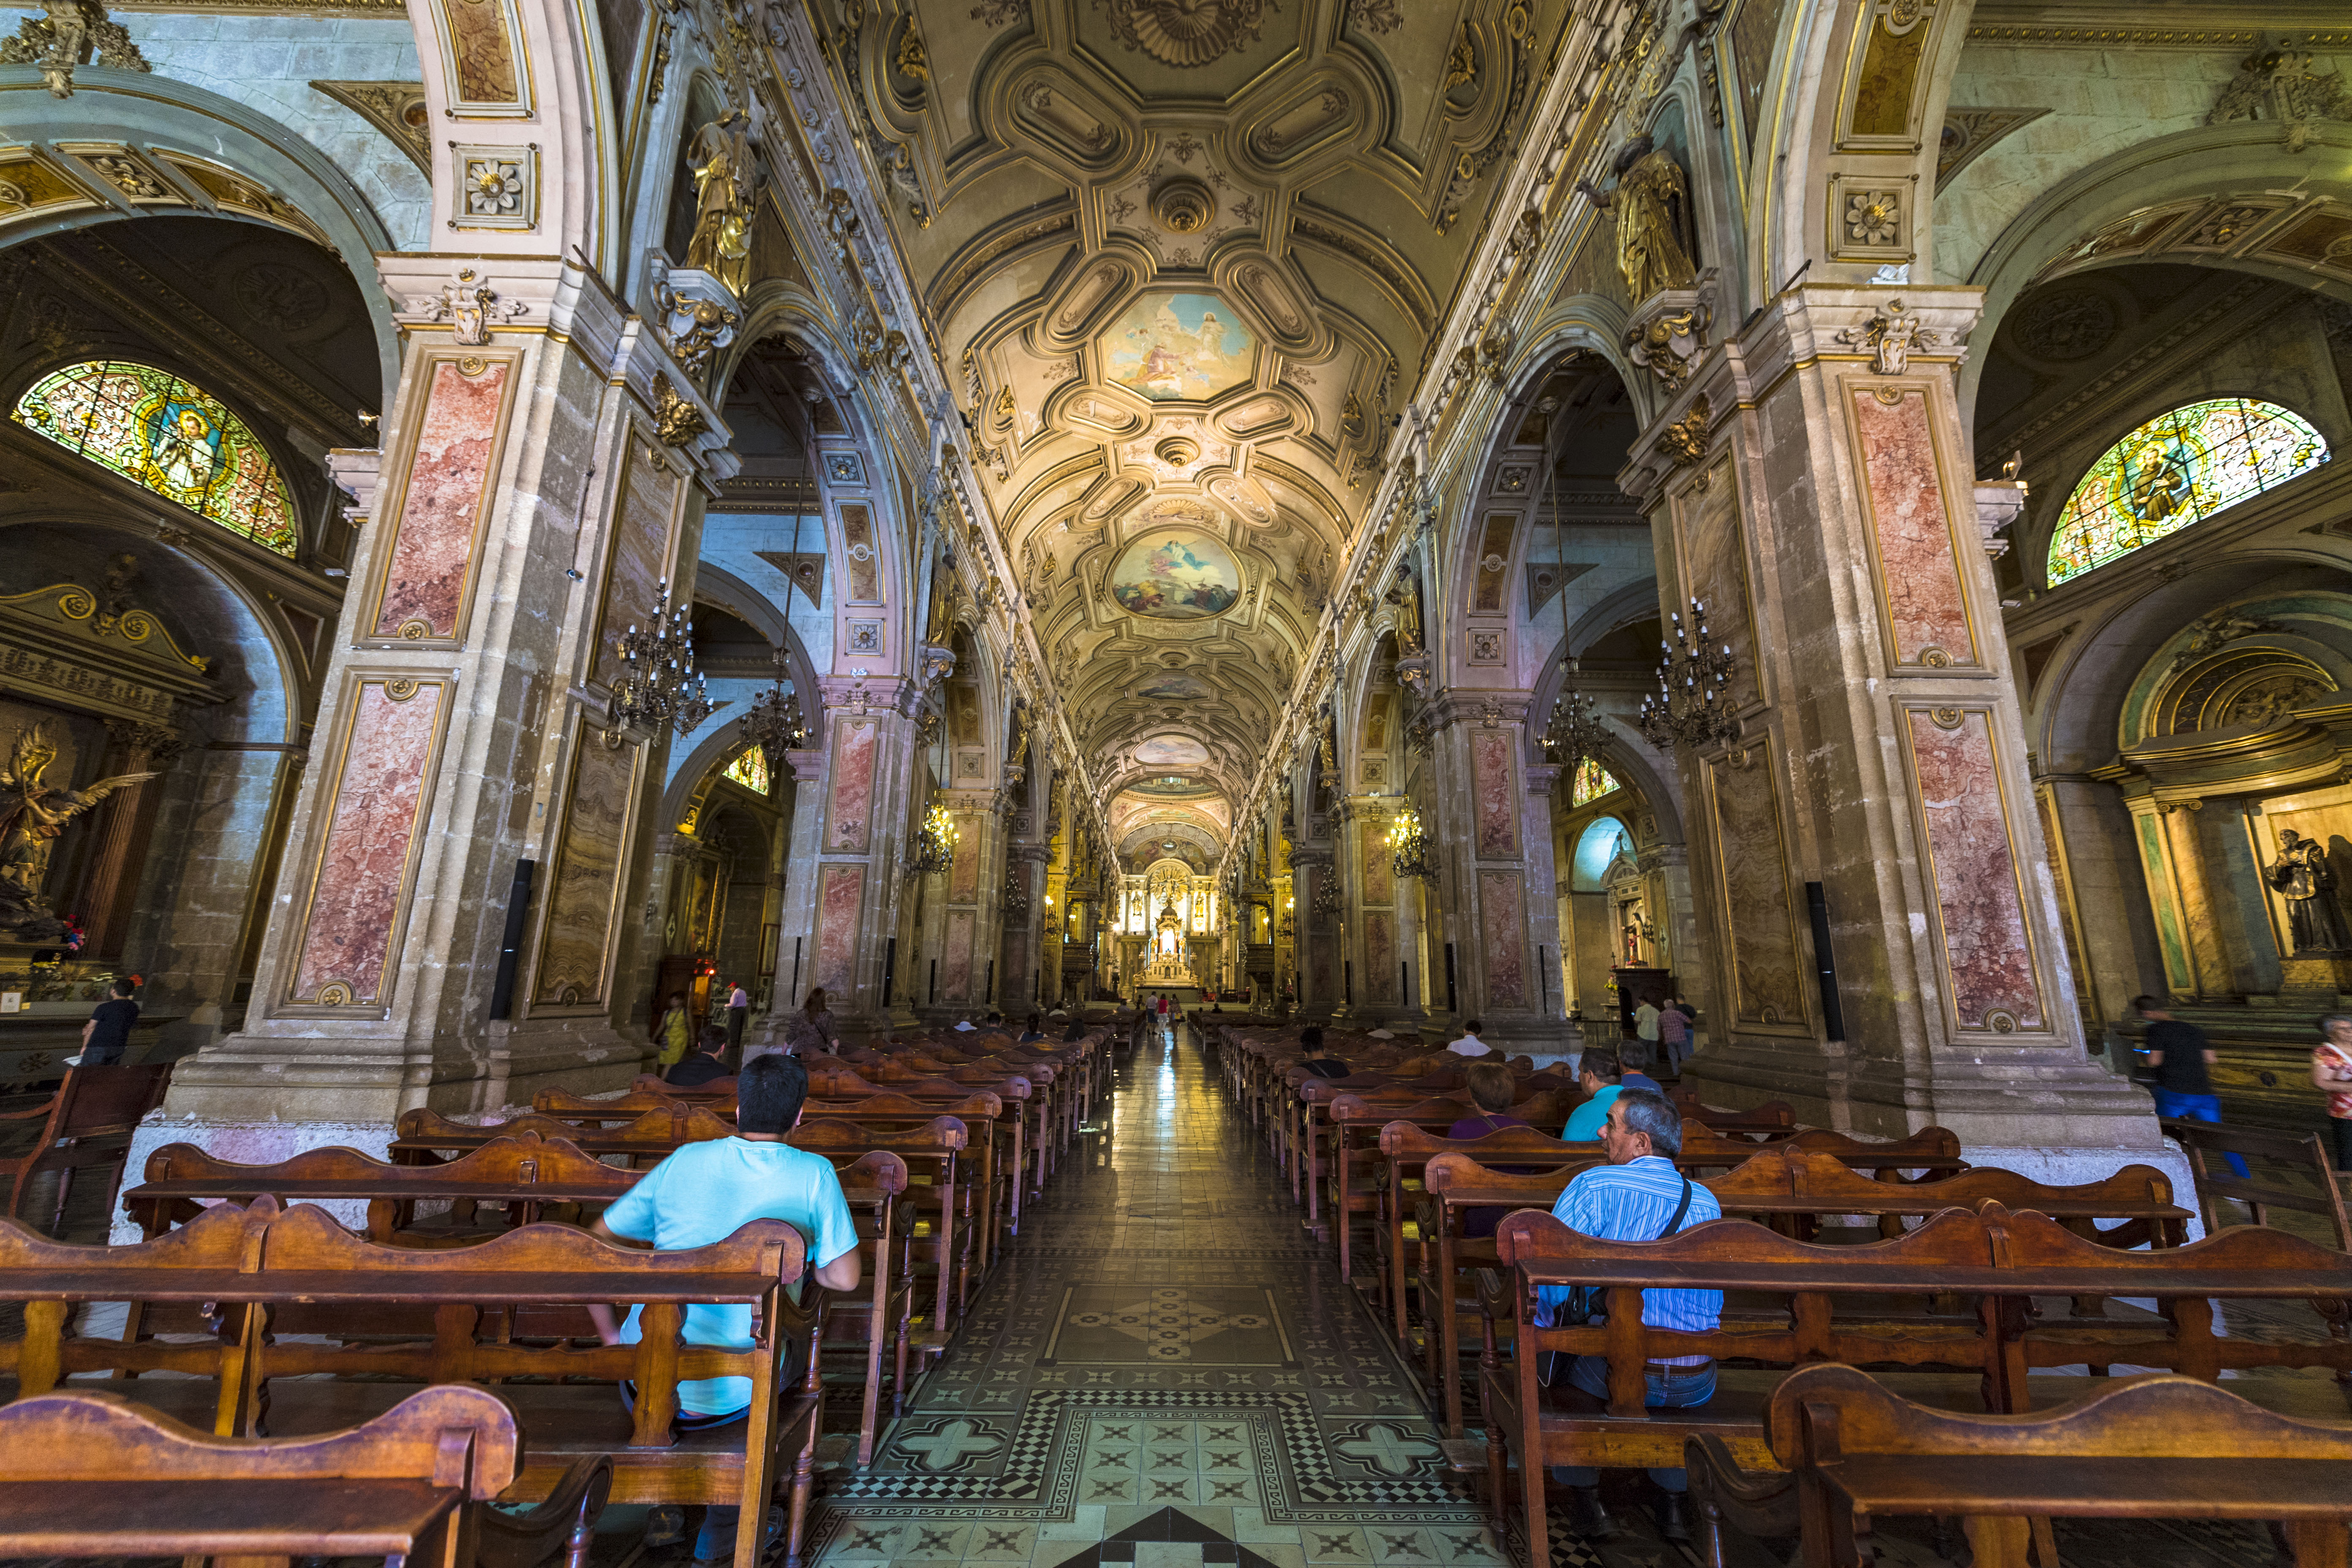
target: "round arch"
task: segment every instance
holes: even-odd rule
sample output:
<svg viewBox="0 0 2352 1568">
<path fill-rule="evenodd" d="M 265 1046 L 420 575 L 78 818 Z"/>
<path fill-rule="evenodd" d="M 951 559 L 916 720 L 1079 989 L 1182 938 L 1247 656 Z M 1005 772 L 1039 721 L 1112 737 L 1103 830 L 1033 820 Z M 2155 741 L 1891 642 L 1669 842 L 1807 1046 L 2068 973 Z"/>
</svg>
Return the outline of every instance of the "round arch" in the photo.
<svg viewBox="0 0 2352 1568">
<path fill-rule="evenodd" d="M 1614 861 L 1622 847 L 1630 847 L 1634 841 L 1630 826 L 1614 815 L 1604 815 L 1591 820 L 1583 827 L 1569 855 L 1568 890 L 1573 893 L 1595 893 L 1604 890 L 1607 868 Z"/>
<path fill-rule="evenodd" d="M 785 651 L 787 676 L 806 713 L 814 709 L 818 690 L 814 666 L 800 636 L 782 611 L 761 591 L 724 569 L 706 562 L 697 562 L 694 597 L 736 616 Z"/>
</svg>

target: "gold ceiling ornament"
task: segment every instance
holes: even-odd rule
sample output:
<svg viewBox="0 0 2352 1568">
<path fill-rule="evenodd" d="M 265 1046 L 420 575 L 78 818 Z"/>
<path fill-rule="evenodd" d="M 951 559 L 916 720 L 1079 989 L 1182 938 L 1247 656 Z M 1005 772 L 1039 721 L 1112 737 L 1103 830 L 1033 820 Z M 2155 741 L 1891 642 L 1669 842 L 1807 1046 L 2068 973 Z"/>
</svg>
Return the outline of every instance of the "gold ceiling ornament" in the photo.
<svg viewBox="0 0 2352 1568">
<path fill-rule="evenodd" d="M 930 79 L 927 52 L 916 29 L 910 24 L 902 34 L 895 62 L 896 68 L 899 74 L 912 80 L 928 82 Z"/>
<path fill-rule="evenodd" d="M 1682 419 L 1668 426 L 1656 443 L 1657 450 L 1679 467 L 1689 466 L 1704 459 L 1709 442 L 1711 411 L 1707 398 L 1702 394 L 1695 398 L 1688 411 Z"/>
<path fill-rule="evenodd" d="M 1214 195 L 1204 183 L 1190 177 L 1179 176 L 1166 181 L 1150 195 L 1153 216 L 1164 227 L 1176 234 L 1194 234 L 1205 228 L 1214 219 L 1216 205 Z"/>
<path fill-rule="evenodd" d="M 429 178 L 432 174 L 429 112 L 423 82 L 390 81 L 313 80 L 308 85 L 359 115 L 397 145 Z"/>
<path fill-rule="evenodd" d="M 1265 12 L 1281 8 L 1274 0 L 1092 0 L 1096 8 L 1107 11 L 1113 28 L 1129 49 L 1139 49 L 1165 64 L 1183 68 L 1203 67 L 1261 37 Z"/>
<path fill-rule="evenodd" d="M 43 16 L 22 19 L 16 37 L 0 39 L 0 63 L 38 66 L 48 91 L 58 99 L 71 96 L 75 67 L 92 64 L 103 68 L 146 72 L 152 70 L 126 29 L 110 17 L 100 0 L 39 0 Z"/>
<path fill-rule="evenodd" d="M 655 407 L 657 435 L 664 444 L 672 447 L 682 447 L 709 428 L 708 419 L 699 407 L 680 394 L 675 384 L 665 374 L 656 376 L 655 389 Z"/>
</svg>

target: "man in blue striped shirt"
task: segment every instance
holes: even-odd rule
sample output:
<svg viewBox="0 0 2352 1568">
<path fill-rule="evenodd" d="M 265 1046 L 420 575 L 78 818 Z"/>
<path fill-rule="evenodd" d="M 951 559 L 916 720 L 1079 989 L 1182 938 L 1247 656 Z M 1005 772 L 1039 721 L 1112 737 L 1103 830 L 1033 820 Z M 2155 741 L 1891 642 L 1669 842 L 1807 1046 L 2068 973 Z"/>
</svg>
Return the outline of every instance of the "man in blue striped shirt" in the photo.
<svg viewBox="0 0 2352 1568">
<path fill-rule="evenodd" d="M 1722 1215 L 1713 1193 L 1682 1176 L 1672 1161 L 1681 1144 L 1680 1115 L 1659 1092 L 1628 1087 L 1613 1099 L 1600 1137 L 1609 1163 L 1584 1171 L 1570 1183 L 1552 1210 L 1555 1217 L 1581 1235 L 1614 1241 L 1653 1241 Z M 1646 1366 L 1648 1407 L 1679 1407 L 1706 1404 L 1715 1392 L 1716 1364 L 1708 1356 L 1654 1358 Z M 1712 1331 L 1718 1324 L 1724 1296 L 1715 1290 L 1654 1289 L 1643 1292 L 1643 1321 L 1649 1327 L 1688 1331 Z M 1571 1489 L 1568 1530 L 1580 1537 L 1606 1538 L 1615 1531 L 1600 1502 L 1598 1471 L 1591 1468 L 1561 1466 L 1551 1468 L 1552 1480 Z M 1658 1528 L 1668 1540 L 1689 1541 L 1685 1471 L 1676 1467 L 1648 1471 L 1662 1493 L 1657 1510 Z M 1570 1364 L 1569 1384 L 1606 1405 L 1608 1363 L 1602 1356 L 1576 1356 Z M 1538 1310 L 1548 1318 L 1570 1294 L 1566 1287 L 1546 1287 L 1538 1290 Z"/>
</svg>

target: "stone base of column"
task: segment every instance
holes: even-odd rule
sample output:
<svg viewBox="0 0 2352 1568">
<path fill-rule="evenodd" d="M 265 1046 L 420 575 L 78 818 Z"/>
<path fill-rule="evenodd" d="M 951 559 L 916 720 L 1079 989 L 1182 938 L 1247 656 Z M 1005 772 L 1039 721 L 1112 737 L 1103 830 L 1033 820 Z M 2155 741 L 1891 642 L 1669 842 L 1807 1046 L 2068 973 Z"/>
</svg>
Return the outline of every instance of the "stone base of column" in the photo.
<svg viewBox="0 0 2352 1568">
<path fill-rule="evenodd" d="M 259 1116 L 288 1124 L 392 1124 L 402 1111 L 419 1105 L 447 1115 L 484 1113 L 527 1106 L 537 1092 L 552 1087 L 587 1095 L 624 1089 L 642 1071 L 650 1071 L 654 1047 L 596 1019 L 574 1030 L 562 1024 L 493 1025 L 486 1037 L 462 1052 L 446 1046 L 430 1057 L 396 1039 L 371 1039 L 343 1035 L 310 1037 L 231 1035 L 177 1066 L 163 1113 L 244 1124 Z"/>
<path fill-rule="evenodd" d="M 1790 1105 L 1798 1122 L 1874 1138 L 1896 1138 L 1927 1126 L 1946 1127 L 1958 1135 L 1973 1163 L 1980 1148 L 2026 1146 L 2147 1152 L 2163 1147 L 2150 1095 L 2074 1048 L 1985 1044 L 1948 1049 L 1929 1065 L 1853 1055 L 1808 1042 L 1779 1047 L 1748 1042 L 1708 1047 L 1685 1064 L 1681 1080 L 1706 1103 L 1738 1110 L 1777 1099 Z"/>
<path fill-rule="evenodd" d="M 171 1143 L 190 1143 L 220 1159 L 252 1164 L 278 1163 L 314 1148 L 348 1147 L 378 1158 L 384 1157 L 394 1132 L 394 1121 L 263 1120 L 185 1113 L 168 1108 L 152 1113 L 134 1130 L 124 1170 L 123 1188 L 137 1185 L 151 1153 Z M 341 1223 L 355 1229 L 364 1229 L 367 1204 L 362 1200 L 336 1200 L 320 1205 Z M 111 1220 L 110 1246 L 140 1241 L 139 1226 L 118 1208 Z"/>
</svg>

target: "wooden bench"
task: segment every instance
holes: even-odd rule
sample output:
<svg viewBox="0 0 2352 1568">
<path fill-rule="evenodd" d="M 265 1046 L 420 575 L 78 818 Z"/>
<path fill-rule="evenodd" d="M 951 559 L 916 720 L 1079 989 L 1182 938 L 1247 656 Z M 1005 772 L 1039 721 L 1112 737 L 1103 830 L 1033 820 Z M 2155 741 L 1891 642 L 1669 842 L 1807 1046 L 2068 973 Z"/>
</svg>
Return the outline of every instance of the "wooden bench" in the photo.
<svg viewBox="0 0 2352 1568">
<path fill-rule="evenodd" d="M 175 1142 L 155 1150 L 147 1160 L 144 1183 L 121 1195 L 123 1208 L 151 1238 L 221 1201 L 245 1202 L 267 1193 L 282 1200 L 345 1201 L 367 1204 L 366 1235 L 383 1245 L 431 1247 L 470 1244 L 496 1231 L 469 1224 L 476 1205 L 504 1205 L 504 1229 L 539 1222 L 551 1207 L 570 1206 L 566 1219 L 583 1222 L 630 1189 L 642 1173 L 596 1161 L 570 1141 L 525 1133 L 495 1137 L 456 1159 L 423 1166 L 394 1164 L 347 1148 L 316 1148 L 273 1164 L 244 1164 L 217 1159 L 192 1144 Z M 444 1200 L 458 1206 L 446 1224 L 419 1229 L 415 1219 L 418 1203 Z"/>
<path fill-rule="evenodd" d="M 411 1109 L 399 1117 L 388 1154 L 394 1164 L 425 1164 L 475 1150 L 498 1138 L 534 1133 L 546 1140 L 566 1140 L 594 1158 L 621 1157 L 635 1169 L 646 1169 L 686 1143 L 733 1136 L 737 1129 L 705 1107 L 673 1102 L 618 1127 L 583 1126 L 539 1112 L 527 1113 L 501 1122 L 477 1125 L 454 1121 L 425 1108 Z"/>
<path fill-rule="evenodd" d="M 480 1388 L 449 1384 L 424 1389 L 357 1428 L 282 1441 L 221 1439 L 107 1393 L 53 1393 L 0 1406 L 0 1554 L 12 1558 L 207 1556 L 256 1568 L 288 1568 L 295 1559 L 373 1556 L 423 1568 L 530 1568 L 562 1552 L 566 1568 L 586 1568 L 594 1526 L 610 1490 L 611 1464 L 601 1457 L 577 1461 L 541 1509 L 515 1516 L 488 1507 L 514 1479 L 520 1449 L 515 1415 L 499 1397 Z"/>
<path fill-rule="evenodd" d="M 169 1086 L 173 1063 L 135 1066 L 76 1067 L 68 1068 L 58 1090 L 40 1105 L 0 1115 L 0 1121 L 38 1122 L 31 1143 L 14 1155 L 0 1157 L 0 1175 L 13 1178 L 5 1217 L 20 1219 L 34 1176 L 46 1170 L 58 1172 L 57 1199 L 47 1229 L 54 1232 L 61 1224 L 77 1171 L 101 1167 L 110 1171 L 109 1190 L 101 1212 L 111 1213 L 128 1152 L 128 1141 L 142 1119 L 161 1105 Z"/>
<path fill-rule="evenodd" d="M 1805 1568 L 1871 1563 L 1872 1521 L 1888 1515 L 1960 1515 L 1979 1568 L 2025 1568 L 2032 1526 L 2052 1517 L 2284 1521 L 2298 1568 L 2343 1568 L 2352 1510 L 2352 1432 L 2290 1420 L 2200 1380 L 2164 1373 L 2115 1381 L 2049 1410 L 2010 1417 L 1957 1414 L 1912 1403 L 1850 1365 L 1821 1365 L 1792 1373 L 1774 1392 L 1768 1424 L 1774 1459 L 1790 1474 L 1752 1475 L 1713 1438 L 1694 1438 L 1687 1458 L 1707 1563 L 1720 1568 L 1725 1523 L 1757 1535 L 1801 1534 Z"/>
<path fill-rule="evenodd" d="M 2158 1121 L 2163 1132 L 2179 1142 L 2191 1164 L 2205 1227 L 2210 1234 L 2221 1228 L 2215 1198 L 2232 1198 L 2247 1203 L 2255 1225 L 2268 1226 L 2270 1209 L 2280 1208 L 2319 1215 L 2330 1224 L 2337 1249 L 2352 1251 L 2352 1230 L 2341 1185 L 2318 1135 L 2260 1131 L 2167 1117 Z M 2218 1173 L 2213 1168 L 2217 1158 L 2232 1154 L 2256 1162 L 2242 1178 L 2225 1165 Z"/>
<path fill-rule="evenodd" d="M 805 1118 L 786 1138 L 792 1146 L 841 1161 L 864 1151 L 887 1151 L 905 1163 L 910 1176 L 903 1202 L 910 1215 L 903 1229 L 908 1268 L 913 1277 L 930 1279 L 929 1330 L 916 1341 L 929 1361 L 943 1353 L 955 1325 L 961 1321 L 971 1273 L 971 1234 L 978 1229 L 978 1209 L 968 1160 L 969 1130 L 960 1119 L 938 1115 L 920 1124 L 870 1125 L 829 1115 Z"/>
<path fill-rule="evenodd" d="M 761 1524 L 785 1452 L 795 1452 L 787 1561 L 798 1558 L 820 1413 L 814 1349 L 827 1296 L 814 1288 L 797 1304 L 786 1289 L 804 1273 L 803 1236 L 783 1221 L 754 1221 L 709 1247 L 657 1252 L 611 1246 L 575 1227 L 536 1225 L 458 1250 L 382 1247 L 341 1227 L 321 1209 L 261 1198 L 244 1210 L 224 1204 L 156 1239 L 118 1248 L 51 1243 L 13 1224 L 0 1224 L 0 1300 L 25 1302 L 26 1338 L 0 1347 L 0 1370 L 15 1371 L 20 1395 L 45 1394 L 73 1372 L 174 1370 L 194 1378 L 116 1380 L 111 1388 L 221 1435 L 298 1435 L 335 1430 L 374 1416 L 399 1398 L 401 1382 L 493 1382 L 520 1418 L 527 1448 L 515 1492 L 520 1501 L 546 1495 L 580 1458 L 614 1454 L 614 1500 L 625 1503 L 739 1503 L 745 1510 L 734 1568 L 755 1568 L 762 1543 Z M 121 1299 L 210 1310 L 218 1329 L 212 1343 L 189 1345 L 89 1339 L 65 1331 L 73 1304 Z M 744 1423 L 677 1434 L 672 1430 L 680 1380 L 749 1377 L 754 1391 Z M 758 1326 L 745 1349 L 684 1343 L 677 1337 L 687 1306 L 706 1303 L 752 1306 Z M 643 1304 L 643 1341 L 612 1347 L 597 1342 L 584 1309 L 592 1301 Z M 784 1374 L 793 1344 L 810 1348 L 809 1375 L 796 1382 Z M 613 1385 L 625 1379 L 636 1388 L 633 1414 Z"/>
</svg>

